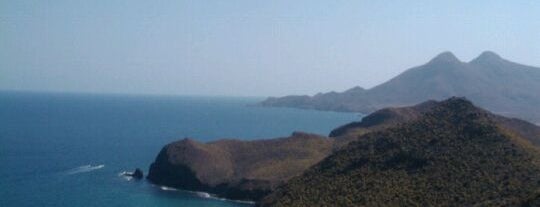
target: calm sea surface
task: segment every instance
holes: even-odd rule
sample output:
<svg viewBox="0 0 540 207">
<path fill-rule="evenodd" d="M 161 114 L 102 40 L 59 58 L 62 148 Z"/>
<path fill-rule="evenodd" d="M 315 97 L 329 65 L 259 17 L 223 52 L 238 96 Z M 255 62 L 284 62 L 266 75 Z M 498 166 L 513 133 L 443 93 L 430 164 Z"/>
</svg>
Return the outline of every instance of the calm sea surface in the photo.
<svg viewBox="0 0 540 207">
<path fill-rule="evenodd" d="M 0 206 L 186 206 L 250 206 L 246 204 L 212 198 L 202 198 L 191 192 L 164 190 L 145 181 L 128 180 L 118 174 L 138 167 L 147 172 L 149 166 L 161 148 L 167 143 L 186 137 L 191 137 L 201 141 L 207 141 L 223 138 L 235 138 L 247 140 L 286 136 L 297 130 L 327 135 L 332 128 L 360 118 L 356 114 L 312 111 L 281 108 L 264 108 L 247 106 L 261 100 L 256 98 L 146 96 L 31 93 L 0 92 L 0 188 Z"/>
</svg>

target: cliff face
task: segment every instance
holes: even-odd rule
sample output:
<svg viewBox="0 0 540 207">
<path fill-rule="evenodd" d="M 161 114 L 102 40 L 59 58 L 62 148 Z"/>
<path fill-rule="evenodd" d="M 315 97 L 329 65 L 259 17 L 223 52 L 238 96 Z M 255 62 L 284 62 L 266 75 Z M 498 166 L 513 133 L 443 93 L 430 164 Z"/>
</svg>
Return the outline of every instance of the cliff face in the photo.
<svg viewBox="0 0 540 207">
<path fill-rule="evenodd" d="M 258 201 L 275 191 L 278 186 L 295 186 L 297 181 L 289 182 L 291 178 L 302 175 L 308 169 L 318 163 L 317 167 L 312 168 L 308 172 L 330 169 L 339 171 L 356 172 L 356 167 L 364 166 L 362 160 L 367 159 L 380 148 L 389 145 L 392 152 L 385 152 L 378 157 L 395 156 L 395 162 L 387 160 L 385 166 L 390 168 L 394 165 L 414 166 L 421 163 L 425 160 L 436 159 L 437 152 L 445 153 L 450 147 L 469 146 L 469 142 L 454 142 L 454 138 L 480 139 L 491 140 L 493 136 L 500 137 L 496 141 L 505 146 L 509 143 L 518 147 L 533 148 L 540 145 L 540 127 L 521 120 L 508 118 L 492 114 L 482 109 L 474 107 L 469 101 L 459 98 L 452 98 L 443 102 L 429 101 L 410 107 L 382 109 L 365 117 L 361 121 L 348 124 L 331 131 L 330 138 L 311 134 L 296 132 L 289 137 L 254 141 L 222 140 L 206 143 L 201 143 L 191 139 L 184 139 L 167 145 L 163 148 L 150 168 L 148 179 L 156 184 L 196 191 L 205 191 L 225 198 Z M 481 151 L 471 151 L 464 155 L 447 154 L 445 158 L 456 157 L 452 162 L 478 155 L 498 156 L 517 149 L 507 148 L 503 150 L 480 141 L 474 148 Z M 286 187 L 264 200 L 266 204 L 279 204 L 288 192 L 298 193 Z M 320 161 L 330 159 L 338 155 L 345 159 L 359 159 L 358 163 L 354 161 L 343 170 L 340 161 L 328 161 L 322 168 Z M 401 148 L 431 150 L 432 154 L 424 154 L 418 155 L 408 151 L 399 154 L 397 150 Z M 309 185 L 301 182 L 298 185 L 315 189 L 320 188 L 339 189 L 339 184 L 325 183 L 329 186 Z M 439 143 L 453 142 L 451 146 L 441 146 L 431 149 L 428 148 Z M 372 147 L 353 148 L 360 142 Z M 457 163 L 461 165 L 473 166 L 479 163 Z M 497 170 L 508 170 L 503 166 L 497 166 Z M 427 144 L 418 139 L 431 139 Z M 505 163 L 506 157 L 496 161 Z M 495 153 L 483 152 L 484 148 Z M 345 179 L 357 179 L 354 175 Z M 305 198 L 290 197 L 292 200 Z M 487 127 L 488 131 L 477 129 Z M 450 170 L 442 167 L 436 170 Z"/>
<path fill-rule="evenodd" d="M 405 205 L 409 206 L 517 206 L 538 202 L 538 189 L 540 189 L 540 152 L 526 139 L 500 124 L 492 114 L 477 108 L 466 100 L 454 98 L 437 104 L 430 110 L 414 120 L 381 131 L 365 134 L 343 148 L 333 153 L 298 177 L 294 178 L 263 199 L 262 206 L 376 206 L 382 204 L 393 206 Z"/>
<path fill-rule="evenodd" d="M 332 146 L 332 140 L 318 135 L 296 132 L 289 137 L 266 140 L 247 141 L 231 140 L 223 140 L 207 143 L 200 143 L 190 139 L 186 139 L 169 144 L 163 148 L 150 168 L 148 179 L 156 184 L 196 191 L 203 191 L 227 198 L 245 200 L 258 200 L 276 187 L 292 177 L 298 175 L 330 153 Z"/>
<path fill-rule="evenodd" d="M 275 98 L 269 98 L 259 104 L 263 106 L 304 108 L 321 110 L 362 112 L 366 114 L 387 107 L 398 107 L 417 104 L 427 100 L 443 100 L 453 96 L 466 97 L 479 106 L 498 114 L 510 117 L 515 117 L 531 121 L 540 124 L 540 112 L 536 109 L 540 104 L 540 97 L 538 93 L 540 89 L 540 68 L 522 65 L 503 59 L 492 52 L 485 52 L 471 62 L 462 62 L 449 52 L 444 52 L 423 65 L 409 69 L 397 76 L 373 88 L 366 90 L 358 87 L 339 93 L 333 92 L 308 96 L 290 96 Z"/>
</svg>

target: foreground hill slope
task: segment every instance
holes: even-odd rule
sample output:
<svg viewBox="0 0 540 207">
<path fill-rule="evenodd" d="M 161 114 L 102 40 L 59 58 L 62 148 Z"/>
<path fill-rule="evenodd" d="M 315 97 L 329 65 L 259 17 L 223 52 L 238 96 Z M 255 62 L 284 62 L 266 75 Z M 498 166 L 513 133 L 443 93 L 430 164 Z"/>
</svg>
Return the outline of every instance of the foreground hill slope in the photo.
<svg viewBox="0 0 540 207">
<path fill-rule="evenodd" d="M 267 206 L 377 206 L 383 204 L 393 206 L 405 205 L 412 206 L 502 206 L 533 205 L 538 201 L 540 185 L 540 161 L 538 149 L 527 140 L 506 127 L 491 114 L 474 106 L 468 100 L 453 98 L 431 106 L 430 110 L 414 120 L 381 130 L 361 135 L 358 139 L 337 151 L 306 171 L 303 175 L 294 178 L 263 199 L 260 205 Z"/>
<path fill-rule="evenodd" d="M 540 89 L 540 68 L 523 65 L 506 60 L 492 52 L 485 52 L 475 59 L 469 62 L 461 62 L 451 52 L 446 52 L 439 55 L 424 65 L 410 69 L 382 84 L 368 90 L 358 87 L 353 88 L 341 93 L 332 92 L 310 96 L 289 96 L 278 98 L 271 97 L 260 103 L 261 106 L 292 107 L 322 110 L 362 112 L 367 114 L 379 109 L 390 107 L 406 106 L 420 103 L 426 100 L 442 100 L 454 96 L 466 97 L 479 106 L 498 114 L 525 119 L 540 124 L 540 113 L 537 109 L 540 104 L 540 97 L 538 93 Z"/>
</svg>

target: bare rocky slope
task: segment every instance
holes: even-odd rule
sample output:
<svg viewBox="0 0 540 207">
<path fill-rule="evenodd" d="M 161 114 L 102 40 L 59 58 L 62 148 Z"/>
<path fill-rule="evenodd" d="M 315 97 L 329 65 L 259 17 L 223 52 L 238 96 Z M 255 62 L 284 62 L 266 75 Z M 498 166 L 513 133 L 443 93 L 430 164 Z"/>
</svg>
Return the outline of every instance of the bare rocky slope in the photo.
<svg viewBox="0 0 540 207">
<path fill-rule="evenodd" d="M 443 100 L 453 96 L 466 97 L 477 105 L 494 113 L 510 117 L 520 118 L 536 123 L 540 123 L 540 111 L 536 109 L 540 106 L 540 68 L 523 65 L 506 60 L 494 53 L 489 51 L 483 53 L 475 59 L 469 62 L 462 62 L 449 52 L 442 53 L 424 65 L 409 69 L 388 81 L 368 90 L 360 87 L 355 87 L 343 92 L 320 93 L 314 96 L 301 96 L 271 97 L 258 104 L 262 106 L 290 107 L 323 110 L 360 112 L 366 114 L 382 108 L 407 106 L 420 103 L 426 100 Z"/>
</svg>

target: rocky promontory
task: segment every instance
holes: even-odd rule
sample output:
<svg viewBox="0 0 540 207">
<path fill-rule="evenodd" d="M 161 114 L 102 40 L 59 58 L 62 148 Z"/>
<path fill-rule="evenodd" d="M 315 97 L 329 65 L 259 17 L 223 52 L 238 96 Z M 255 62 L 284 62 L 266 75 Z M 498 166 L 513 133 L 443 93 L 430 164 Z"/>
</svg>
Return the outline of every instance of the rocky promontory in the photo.
<svg viewBox="0 0 540 207">
<path fill-rule="evenodd" d="M 295 177 L 305 177 L 307 172 L 318 179 L 325 175 L 318 174 L 319 171 L 331 176 L 344 172 L 361 172 L 363 157 L 376 156 L 365 152 L 357 152 L 357 150 L 378 150 L 388 138 L 399 140 L 388 144 L 392 145 L 392 149 L 403 146 L 411 150 L 416 147 L 426 148 L 444 142 L 451 142 L 458 152 L 460 143 L 451 139 L 464 136 L 468 139 L 478 139 L 470 154 L 465 155 L 449 154 L 444 156 L 461 157 L 454 164 L 471 166 L 483 160 L 506 160 L 506 153 L 525 148 L 529 156 L 537 156 L 537 148 L 540 144 L 540 127 L 522 120 L 503 117 L 474 106 L 468 100 L 461 98 L 452 98 L 445 101 L 428 101 L 412 107 L 390 108 L 382 109 L 367 116 L 360 121 L 347 124 L 332 131 L 329 137 L 295 131 L 290 137 L 249 141 L 226 139 L 205 143 L 188 138 L 165 145 L 150 167 L 148 179 L 155 184 L 193 191 L 202 191 L 230 199 L 260 201 L 265 197 L 265 205 L 282 204 L 289 202 L 297 197 L 287 197 L 289 192 L 296 193 L 311 192 L 298 189 L 298 187 L 313 186 L 316 191 L 325 192 L 324 188 L 337 188 L 340 186 L 322 185 L 300 181 Z M 382 169 L 401 169 L 404 161 L 406 167 L 410 165 L 415 166 L 423 160 L 437 160 L 436 150 L 451 150 L 446 146 L 441 146 L 426 154 L 415 154 L 410 157 L 406 154 L 391 154 L 396 160 L 385 161 Z M 483 148 L 490 150 L 501 150 L 488 141 L 494 136 L 501 137 L 496 140 L 504 142 L 504 151 L 485 152 Z M 351 162 L 350 166 L 341 166 L 340 162 L 350 158 L 342 157 L 333 161 L 327 161 L 339 155 L 361 160 L 356 164 Z M 429 173 L 439 173 L 443 170 L 464 170 L 438 163 L 437 168 Z M 371 148 L 354 148 L 361 140 L 370 140 L 368 144 Z M 417 138 L 430 136 L 431 143 L 415 143 Z M 527 161 L 517 164 L 536 168 L 535 164 Z M 483 157 L 479 160 L 473 157 L 478 155 L 501 156 L 503 157 Z M 493 169 L 504 171 L 504 166 L 488 166 Z M 465 158 L 475 160 L 470 163 L 461 163 Z M 466 170 L 460 176 L 472 176 Z M 358 178 L 352 175 L 346 179 L 353 180 Z M 399 183 L 411 181 L 400 178 Z M 379 165 L 378 161 L 370 161 L 375 165 Z M 488 127 L 491 131 L 484 131 L 484 127 Z M 462 184 L 465 191 L 468 184 Z M 534 171 L 530 176 L 539 175 Z M 418 187 L 415 183 L 410 189 Z M 517 177 L 507 179 L 523 179 Z M 419 122 L 423 125 L 413 125 Z M 463 142 L 464 146 L 470 142 Z"/>
<path fill-rule="evenodd" d="M 194 191 L 204 191 L 222 197 L 241 200 L 258 200 L 289 179 L 300 174 L 309 167 L 318 162 L 329 154 L 332 148 L 332 140 L 319 135 L 296 132 L 288 137 L 264 140 L 244 141 L 229 139 L 203 143 L 188 138 L 166 145 L 160 152 L 155 161 L 151 166 L 147 178 L 156 184 Z"/>
</svg>

